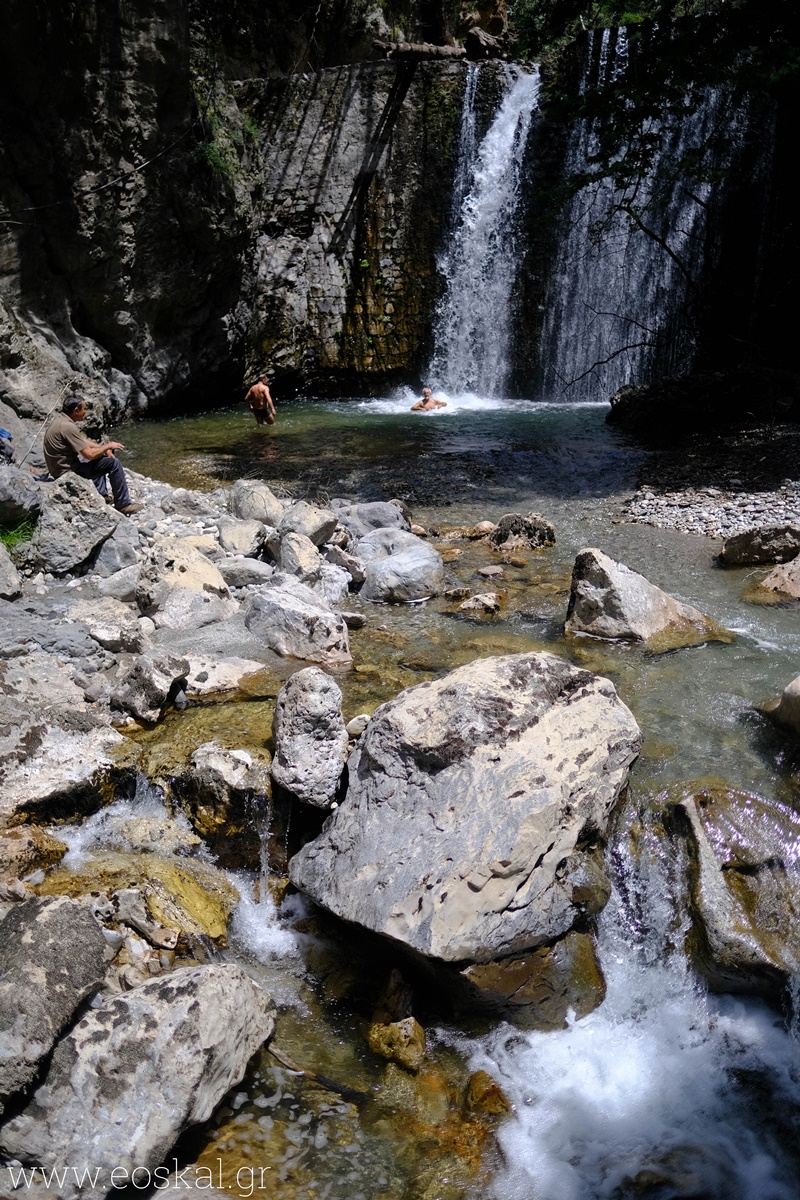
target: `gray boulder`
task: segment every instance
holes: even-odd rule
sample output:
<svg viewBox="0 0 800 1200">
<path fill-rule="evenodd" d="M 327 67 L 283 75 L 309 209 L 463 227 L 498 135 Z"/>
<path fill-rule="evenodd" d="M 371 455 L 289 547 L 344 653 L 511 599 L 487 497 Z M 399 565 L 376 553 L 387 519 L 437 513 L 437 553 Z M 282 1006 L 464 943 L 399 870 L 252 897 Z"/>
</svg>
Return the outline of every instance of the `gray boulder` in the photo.
<svg viewBox="0 0 800 1200">
<path fill-rule="evenodd" d="M 97 574 L 103 577 L 107 577 L 136 564 L 141 556 L 139 528 L 133 521 L 120 521 L 112 534 L 102 545 L 94 561 L 92 569 Z"/>
<path fill-rule="evenodd" d="M 320 596 L 304 585 L 288 576 L 279 573 L 252 601 L 245 617 L 246 627 L 262 644 L 280 655 L 331 665 L 351 663 L 352 659 L 347 628 L 342 617 L 331 610 Z"/>
<path fill-rule="evenodd" d="M 294 884 L 336 915 L 393 938 L 425 955 L 450 962 L 483 962 L 531 949 L 560 937 L 606 902 L 609 890 L 602 868 L 600 847 L 607 822 L 641 744 L 641 732 L 611 683 L 550 654 L 532 653 L 477 660 L 436 681 L 410 688 L 376 710 L 348 762 L 348 792 L 319 837 L 291 859 L 290 874 Z"/>
<path fill-rule="evenodd" d="M 327 546 L 325 553 L 325 558 L 332 565 L 338 566 L 347 571 L 354 585 L 359 586 L 365 581 L 365 566 L 362 559 L 349 553 L 338 546 Z"/>
<path fill-rule="evenodd" d="M 378 529 L 363 537 L 358 544 L 358 554 L 365 564 L 365 581 L 361 593 L 366 599 L 383 602 L 409 602 L 427 598 L 441 591 L 444 579 L 443 561 L 439 553 L 425 541 L 402 529 Z"/>
<path fill-rule="evenodd" d="M 220 545 L 227 553 L 255 556 L 259 554 L 264 544 L 265 537 L 263 524 L 256 520 L 249 520 L 222 518 L 218 524 L 218 536 Z"/>
<path fill-rule="evenodd" d="M 277 525 L 278 531 L 282 539 L 287 533 L 296 533 L 304 535 L 317 546 L 322 545 L 335 531 L 337 524 L 337 516 L 332 510 L 317 507 L 300 500 L 285 511 Z"/>
<path fill-rule="evenodd" d="M 525 548 L 538 548 L 550 546 L 555 543 L 555 531 L 553 525 L 538 513 L 531 512 L 525 516 L 518 514 L 505 514 L 488 534 L 488 540 L 500 549 Z"/>
<path fill-rule="evenodd" d="M 117 571 L 100 580 L 97 586 L 101 595 L 127 603 L 135 603 L 141 571 L 137 564 L 133 564 Z"/>
<path fill-rule="evenodd" d="M 18 571 L 5 546 L 0 542 L 0 598 L 10 601 L 21 594 L 21 583 Z"/>
<path fill-rule="evenodd" d="M 82 1200 L 99 1200 L 112 1188 L 111 1171 L 118 1187 L 122 1170 L 152 1169 L 161 1164 L 182 1130 L 208 1119 L 225 1093 L 242 1078 L 249 1059 L 274 1031 L 275 1011 L 271 998 L 238 966 L 221 964 L 181 969 L 164 978 L 157 978 L 85 1015 L 56 1049 L 45 1077 L 26 1109 L 3 1128 L 0 1141 L 7 1154 L 49 1168 L 65 1165 L 90 1166 L 98 1172 L 96 1183 L 80 1188 Z M 60 1193 L 67 1200 L 79 1194 L 73 1180 Z"/>
<path fill-rule="evenodd" d="M 255 520 L 269 526 L 278 527 L 284 512 L 284 506 L 265 483 L 259 481 L 242 479 L 234 482 L 230 495 L 230 511 L 237 517 L 244 520 Z"/>
<path fill-rule="evenodd" d="M 345 528 L 353 541 L 357 541 L 375 529 L 392 528 L 410 531 L 410 522 L 407 516 L 395 502 L 375 502 L 350 504 L 340 501 L 333 501 L 332 505 L 341 526 Z"/>
<path fill-rule="evenodd" d="M 65 897 L 34 899 L 14 907 L 0 924 L 0 1113 L 6 1100 L 35 1077 L 40 1060 L 50 1052 L 58 1036 L 83 1001 L 100 987 L 105 975 L 105 940 L 98 924 L 88 907 Z"/>
<path fill-rule="evenodd" d="M 79 621 L 87 628 L 92 638 L 105 649 L 116 653 L 121 651 L 138 652 L 142 647 L 142 632 L 139 625 L 138 612 L 122 601 L 112 597 L 105 597 L 98 599 L 88 600 L 78 599 L 69 608 L 69 616 L 72 620 Z"/>
<path fill-rule="evenodd" d="M 274 756 L 272 764 L 272 778 L 303 802 L 326 809 L 334 799 L 346 758 L 349 740 L 342 717 L 342 693 L 335 681 L 319 668 L 309 667 L 295 673 L 281 688 L 277 698 L 273 724 Z"/>
<path fill-rule="evenodd" d="M 330 607 L 338 608 L 349 600 L 351 576 L 345 569 L 323 560 L 320 565 L 319 578 L 313 589 L 318 592 Z"/>
<path fill-rule="evenodd" d="M 675 599 L 651 583 L 646 578 L 596 549 L 585 549 L 578 554 L 574 567 L 565 630 L 567 634 L 588 634 L 605 639 L 627 639 L 646 643 L 653 649 L 666 650 L 710 640 L 729 640 L 733 637 L 700 611 Z"/>
<path fill-rule="evenodd" d="M 171 791 L 173 806 L 182 810 L 222 867 L 261 869 L 261 821 L 256 814 L 269 818 L 271 789 L 269 753 L 265 750 L 223 747 L 220 743 L 213 741 L 197 746 L 183 768 L 169 767 L 168 778 L 163 781 L 166 790 Z"/>
<path fill-rule="evenodd" d="M 38 567 L 57 575 L 63 575 L 87 563 L 103 542 L 112 535 L 120 521 L 125 519 L 112 507 L 107 505 L 90 481 L 69 472 L 47 487 L 40 517 L 31 544 L 33 560 Z"/>
<path fill-rule="evenodd" d="M 273 565 L 256 558 L 244 557 L 221 559 L 217 565 L 223 579 L 228 586 L 238 588 L 252 586 L 257 586 L 272 578 L 274 571 Z"/>
<path fill-rule="evenodd" d="M 783 563 L 795 558 L 800 550 L 800 526 L 789 524 L 774 526 L 762 526 L 746 530 L 725 540 L 721 553 L 721 559 L 727 565 L 755 565 L 771 563 Z"/>
<path fill-rule="evenodd" d="M 287 532 L 282 536 L 279 561 L 280 570 L 297 578 L 302 582 L 311 585 L 319 580 L 322 559 L 316 545 L 305 535 L 293 532 Z"/>
<path fill-rule="evenodd" d="M 110 698 L 113 705 L 132 714 L 137 719 L 152 723 L 159 719 L 165 706 L 178 690 L 183 690 L 186 685 L 189 668 L 189 660 L 163 653 L 151 652 L 134 656 L 122 655 L 117 670 L 116 677 L 111 686 Z"/>
<path fill-rule="evenodd" d="M 217 567 L 206 558 L 198 548 L 182 538 L 163 537 L 156 539 L 142 566 L 136 592 L 136 599 L 143 614 L 152 618 L 158 628 L 183 629 L 196 628 L 232 617 L 239 609 Z"/>
<path fill-rule="evenodd" d="M 9 464 L 0 464 L 0 525 L 12 527 L 26 520 L 37 520 L 42 504 L 41 490 L 28 471 Z"/>
</svg>

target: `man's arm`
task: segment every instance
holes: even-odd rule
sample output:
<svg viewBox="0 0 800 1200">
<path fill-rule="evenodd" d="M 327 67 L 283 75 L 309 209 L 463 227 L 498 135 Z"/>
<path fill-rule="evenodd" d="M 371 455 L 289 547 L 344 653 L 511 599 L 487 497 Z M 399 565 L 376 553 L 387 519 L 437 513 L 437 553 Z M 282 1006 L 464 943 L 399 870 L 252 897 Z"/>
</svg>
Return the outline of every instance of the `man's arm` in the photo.
<svg viewBox="0 0 800 1200">
<path fill-rule="evenodd" d="M 423 409 L 423 401 L 419 400 L 415 404 L 411 406 L 410 411 L 417 411 Z"/>
<path fill-rule="evenodd" d="M 447 402 L 439 399 L 438 398 L 435 402 L 436 407 L 447 407 Z"/>
<path fill-rule="evenodd" d="M 112 442 L 98 443 L 92 440 L 88 440 L 79 450 L 83 457 L 91 461 L 104 456 L 112 456 L 114 450 L 124 449 L 124 445 L 117 442 Z"/>
</svg>

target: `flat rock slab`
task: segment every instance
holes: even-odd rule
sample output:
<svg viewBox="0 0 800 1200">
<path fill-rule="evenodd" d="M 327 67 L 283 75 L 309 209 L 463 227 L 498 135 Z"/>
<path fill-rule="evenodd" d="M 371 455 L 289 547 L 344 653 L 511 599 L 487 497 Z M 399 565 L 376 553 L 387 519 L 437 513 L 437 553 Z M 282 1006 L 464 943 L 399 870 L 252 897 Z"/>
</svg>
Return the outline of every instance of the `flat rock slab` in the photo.
<svg viewBox="0 0 800 1200">
<path fill-rule="evenodd" d="M 0 1113 L 4 1101 L 33 1079 L 42 1058 L 50 1052 L 57 1038 L 83 1000 L 99 988 L 105 976 L 105 940 L 98 924 L 88 907 L 65 897 L 32 900 L 16 905 L 0 924 Z"/>
<path fill-rule="evenodd" d="M 650 582 L 643 576 L 594 548 L 589 548 L 579 552 L 575 562 L 565 630 L 566 634 L 587 634 L 601 638 L 630 640 L 646 643 L 650 649 L 664 651 L 711 640 L 732 641 L 734 636 L 697 609 L 674 598 Z"/>
<path fill-rule="evenodd" d="M 73 1165 L 98 1171 L 96 1182 L 80 1189 L 69 1178 L 60 1193 L 67 1200 L 80 1194 L 83 1200 L 101 1200 L 113 1187 L 111 1172 L 117 1169 L 116 1184 L 137 1167 L 151 1170 L 161 1164 L 183 1129 L 208 1119 L 226 1092 L 241 1079 L 251 1056 L 274 1033 L 275 1009 L 271 998 L 240 968 L 233 965 L 211 965 L 181 970 L 138 987 L 134 991 L 86 1014 L 57 1048 L 46 1075 L 27 1108 L 1 1131 L 0 1142 L 8 1155 L 49 1168 Z"/>
<path fill-rule="evenodd" d="M 425 955 L 451 962 L 481 962 L 530 949 L 563 935 L 579 919 L 603 906 L 609 892 L 596 849 L 641 743 L 641 732 L 611 683 L 552 655 L 531 653 L 478 660 L 436 681 L 410 688 L 377 710 L 348 762 L 349 783 L 346 797 L 317 839 L 304 847 L 290 862 L 291 880 L 321 905 L 345 919 L 401 941 Z"/>
</svg>

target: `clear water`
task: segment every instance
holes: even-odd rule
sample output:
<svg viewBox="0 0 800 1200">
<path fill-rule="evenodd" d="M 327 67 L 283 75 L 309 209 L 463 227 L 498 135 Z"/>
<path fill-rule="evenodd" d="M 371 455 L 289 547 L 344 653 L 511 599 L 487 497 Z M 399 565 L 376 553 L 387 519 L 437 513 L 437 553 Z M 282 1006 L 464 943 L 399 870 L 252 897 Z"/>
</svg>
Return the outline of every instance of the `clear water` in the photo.
<svg viewBox="0 0 800 1200">
<path fill-rule="evenodd" d="M 715 567 L 716 542 L 666 530 L 614 523 L 646 456 L 604 425 L 605 406 L 568 407 L 454 396 L 436 415 L 410 415 L 411 392 L 387 398 L 280 404 L 277 426 L 257 431 L 245 413 L 233 411 L 123 430 L 133 467 L 180 484 L 210 488 L 243 474 L 265 478 L 277 491 L 309 496 L 410 497 L 417 521 L 441 527 L 535 509 L 556 526 L 556 548 L 528 555 L 525 566 L 504 568 L 508 603 L 497 619 L 467 620 L 449 603 L 369 609 L 367 629 L 353 633 L 354 668 L 340 677 L 348 717 L 405 687 L 482 654 L 548 648 L 612 678 L 646 734 L 643 753 L 633 770 L 628 811 L 644 816 L 644 852 L 633 860 L 623 825 L 611 863 L 618 886 L 600 922 L 600 951 L 609 994 L 599 1010 L 557 1033 L 439 1029 L 434 1062 L 456 1052 L 499 1079 L 515 1107 L 499 1133 L 503 1159 L 471 1194 L 501 1200 L 624 1200 L 638 1196 L 786 1200 L 800 1195 L 796 1145 L 800 1111 L 800 1054 L 780 1015 L 752 1000 L 708 996 L 686 966 L 674 902 L 682 865 L 668 860 L 647 821 L 655 798 L 666 788 L 711 776 L 798 809 L 798 747 L 771 727 L 754 707 L 780 690 L 800 670 L 800 627 L 796 608 L 750 606 L 741 597 L 750 572 Z M 406 1111 L 406 1123 L 320 1095 L 265 1059 L 243 1089 L 239 1108 L 222 1111 L 203 1153 L 257 1166 L 275 1156 L 303 1167 L 275 1184 L 275 1196 L 422 1197 L 413 1139 L 425 1139 Z M 327 946 L 315 926 L 262 894 L 246 899 L 233 926 L 233 950 L 282 998 L 281 1039 L 302 1063 L 361 1088 L 376 1086 L 375 1064 L 365 1052 L 364 1023 L 341 998 L 350 949 Z M 663 655 L 582 639 L 568 644 L 561 636 L 571 564 L 578 549 L 596 545 L 737 632 L 737 640 Z M 452 582 L 478 587 L 482 549 L 438 540 L 464 549 L 447 567 Z"/>
</svg>

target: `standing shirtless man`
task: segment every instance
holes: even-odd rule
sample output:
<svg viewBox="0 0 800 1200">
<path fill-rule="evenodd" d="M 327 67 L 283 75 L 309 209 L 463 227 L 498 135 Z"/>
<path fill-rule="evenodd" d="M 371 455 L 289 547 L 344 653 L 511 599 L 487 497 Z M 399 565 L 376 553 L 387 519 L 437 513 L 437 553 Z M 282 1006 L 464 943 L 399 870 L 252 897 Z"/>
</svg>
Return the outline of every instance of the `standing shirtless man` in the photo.
<svg viewBox="0 0 800 1200">
<path fill-rule="evenodd" d="M 246 394 L 245 401 L 253 414 L 258 425 L 266 424 L 271 425 L 275 424 L 276 412 L 268 384 L 268 376 L 262 374 Z"/>
<path fill-rule="evenodd" d="M 412 405 L 410 411 L 430 412 L 447 406 L 447 402 L 433 397 L 430 387 L 424 387 L 422 399 Z"/>
</svg>

